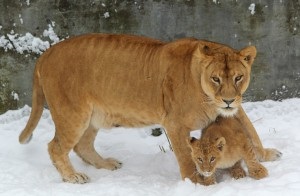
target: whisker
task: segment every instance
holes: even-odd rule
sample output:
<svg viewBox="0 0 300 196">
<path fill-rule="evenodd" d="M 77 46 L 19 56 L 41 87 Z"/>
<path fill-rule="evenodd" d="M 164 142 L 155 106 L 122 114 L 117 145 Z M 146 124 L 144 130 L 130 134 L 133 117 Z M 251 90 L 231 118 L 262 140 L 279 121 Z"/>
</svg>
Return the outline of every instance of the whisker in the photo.
<svg viewBox="0 0 300 196">
<path fill-rule="evenodd" d="M 210 99 L 210 100 L 203 101 L 201 104 L 211 104 L 209 103 L 214 104 L 214 101 Z"/>
</svg>

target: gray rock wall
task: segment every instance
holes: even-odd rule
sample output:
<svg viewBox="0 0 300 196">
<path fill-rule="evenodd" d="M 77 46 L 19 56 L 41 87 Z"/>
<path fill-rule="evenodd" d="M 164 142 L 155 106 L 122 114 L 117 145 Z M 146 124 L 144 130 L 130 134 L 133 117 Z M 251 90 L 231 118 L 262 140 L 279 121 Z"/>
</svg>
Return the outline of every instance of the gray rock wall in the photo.
<svg viewBox="0 0 300 196">
<path fill-rule="evenodd" d="M 194 37 L 223 43 L 231 46 L 236 49 L 240 49 L 250 44 L 256 46 L 258 50 L 258 55 L 253 66 L 252 79 L 251 84 L 245 96 L 246 100 L 253 101 L 268 99 L 276 100 L 285 98 L 300 97 L 300 0 L 294 0 L 213 0 L 89 0 L 83 1 L 73 0 L 0 0 L 0 113 L 23 106 L 25 104 L 31 105 L 31 88 L 32 74 L 36 59 L 44 49 L 62 39 L 79 34 L 94 32 L 125 33 L 142 35 L 169 41 L 183 37 Z M 251 7 L 252 2 L 256 7 Z M 24 45 L 29 45 L 25 49 Z"/>
</svg>

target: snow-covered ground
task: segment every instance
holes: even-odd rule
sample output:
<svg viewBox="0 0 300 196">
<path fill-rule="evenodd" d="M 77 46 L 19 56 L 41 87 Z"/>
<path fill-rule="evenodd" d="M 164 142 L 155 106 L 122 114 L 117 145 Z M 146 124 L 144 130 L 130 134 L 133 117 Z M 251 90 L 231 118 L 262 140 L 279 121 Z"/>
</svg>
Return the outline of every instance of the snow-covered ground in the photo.
<svg viewBox="0 0 300 196">
<path fill-rule="evenodd" d="M 255 180 L 249 177 L 237 180 L 233 180 L 225 173 L 223 177 L 219 176 L 220 183 L 208 187 L 192 184 L 189 180 L 181 181 L 178 166 L 173 153 L 170 149 L 165 135 L 154 137 L 150 135 L 152 128 L 134 129 L 126 129 L 121 128 L 110 130 L 101 130 L 98 135 L 95 146 L 102 155 L 116 158 L 123 162 L 123 167 L 117 171 L 99 170 L 84 163 L 72 152 L 70 156 L 72 162 L 78 171 L 84 172 L 90 176 L 91 182 L 83 185 L 71 184 L 62 182 L 60 176 L 50 161 L 47 150 L 47 144 L 52 138 L 54 134 L 54 125 L 48 110 L 45 110 L 31 142 L 27 145 L 19 145 L 18 136 L 28 120 L 30 108 L 26 106 L 16 111 L 10 111 L 0 116 L 0 195 L 40 195 L 65 195 L 102 195 L 109 196 L 113 195 L 140 196 L 152 195 L 175 196 L 206 195 L 256 195 L 289 195 L 300 195 L 300 99 L 289 99 L 281 102 L 267 101 L 242 104 L 257 130 L 265 147 L 275 147 L 283 153 L 282 160 L 263 163 L 269 171 L 269 176 L 261 180 Z M 166 152 L 159 150 L 162 145 Z"/>
</svg>

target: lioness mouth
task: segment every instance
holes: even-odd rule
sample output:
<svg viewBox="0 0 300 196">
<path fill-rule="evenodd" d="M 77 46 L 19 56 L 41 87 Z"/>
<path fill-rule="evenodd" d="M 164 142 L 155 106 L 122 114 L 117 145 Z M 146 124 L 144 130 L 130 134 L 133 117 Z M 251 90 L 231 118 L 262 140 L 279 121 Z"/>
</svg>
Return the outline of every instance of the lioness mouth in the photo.
<svg viewBox="0 0 300 196">
<path fill-rule="evenodd" d="M 223 109 L 228 110 L 233 110 L 235 108 L 231 107 L 227 106 L 228 107 L 224 107 Z"/>
</svg>

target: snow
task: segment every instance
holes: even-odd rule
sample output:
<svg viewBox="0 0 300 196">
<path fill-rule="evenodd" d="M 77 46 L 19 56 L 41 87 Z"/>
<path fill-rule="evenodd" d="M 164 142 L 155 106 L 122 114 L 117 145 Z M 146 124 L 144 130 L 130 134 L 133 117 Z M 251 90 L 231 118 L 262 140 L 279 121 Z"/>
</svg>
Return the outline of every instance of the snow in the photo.
<svg viewBox="0 0 300 196">
<path fill-rule="evenodd" d="M 45 37 L 50 37 L 48 38 L 52 41 L 51 45 L 53 45 L 59 42 L 60 41 L 58 37 L 54 31 L 53 29 L 53 25 L 54 27 L 55 25 L 54 21 L 51 26 L 49 23 L 48 28 L 48 30 L 44 30 L 43 35 Z"/>
<path fill-rule="evenodd" d="M 23 20 L 21 14 L 19 14 L 20 23 L 23 24 Z"/>
<path fill-rule="evenodd" d="M 11 94 L 13 98 L 13 100 L 15 100 L 19 101 L 19 96 L 16 92 L 12 91 Z"/>
<path fill-rule="evenodd" d="M 269 176 L 261 180 L 255 180 L 249 177 L 233 181 L 228 174 L 218 176 L 219 184 L 209 186 L 195 185 L 188 180 L 181 181 L 177 164 L 174 154 L 170 150 L 168 142 L 164 134 L 158 137 L 151 136 L 151 127 L 136 129 L 128 129 L 120 128 L 109 130 L 100 130 L 95 143 L 95 147 L 105 157 L 114 157 L 123 162 L 123 167 L 115 172 L 102 169 L 98 170 L 82 161 L 72 152 L 70 158 L 74 166 L 78 171 L 86 173 L 91 178 L 91 182 L 83 185 L 64 183 L 50 161 L 47 149 L 47 144 L 54 135 L 54 125 L 49 112 L 46 108 L 30 143 L 26 145 L 18 144 L 18 136 L 28 120 L 31 108 L 27 106 L 15 111 L 9 111 L 4 114 L 0 115 L 0 159 L 0 195 L 31 195 L 57 195 L 73 195 L 102 195 L 106 196 L 117 195 L 139 196 L 143 195 L 154 196 L 162 195 L 166 196 L 201 195 L 254 195 L 258 196 L 279 195 L 300 195 L 300 169 L 299 165 L 300 159 L 300 98 L 295 98 L 277 102 L 269 100 L 258 102 L 249 102 L 242 105 L 256 128 L 265 147 L 278 148 L 283 154 L 281 160 L 273 162 L 264 162 L 263 164 L 269 171 Z M 162 145 L 166 152 L 159 150 Z"/>
<path fill-rule="evenodd" d="M 109 18 L 110 16 L 109 12 L 105 12 L 104 15 L 105 18 Z"/>
<path fill-rule="evenodd" d="M 24 52 L 28 52 L 28 53 L 32 52 L 35 53 L 40 54 L 48 48 L 50 47 L 48 41 L 43 41 L 39 38 L 35 37 L 30 33 L 27 33 L 23 36 L 22 36 L 18 34 L 7 34 L 7 36 L 11 43 L 13 43 L 13 46 L 18 53 L 23 54 Z M 8 49 L 10 49 L 9 46 Z"/>
<path fill-rule="evenodd" d="M 11 42 L 4 37 L 6 36 L 1 36 L 0 39 L 0 48 L 3 48 L 6 52 L 9 48 L 10 50 L 13 49 L 13 45 L 10 43 Z"/>
<path fill-rule="evenodd" d="M 250 10 L 252 16 L 253 15 L 255 14 L 255 4 L 253 3 L 251 4 L 250 5 L 248 9 Z"/>
<path fill-rule="evenodd" d="M 218 4 L 220 4 L 220 1 L 218 0 L 213 0 L 213 3 Z"/>
<path fill-rule="evenodd" d="M 61 41 L 56 34 L 53 29 L 53 28 L 55 24 L 53 21 L 51 25 L 49 24 L 47 29 L 44 30 L 43 35 L 44 37 L 48 37 L 50 39 L 51 43 L 48 42 L 50 41 L 45 41 L 38 37 L 33 36 L 32 34 L 28 32 L 24 35 L 20 34 L 14 32 L 14 30 L 11 30 L 9 34 L 4 35 L 0 35 L 0 48 L 3 48 L 5 52 L 6 51 L 11 50 L 15 51 L 20 54 L 29 53 L 41 54 L 52 45 L 53 45 Z M 20 22 L 23 23 L 23 19 L 21 17 L 19 14 Z"/>
</svg>

